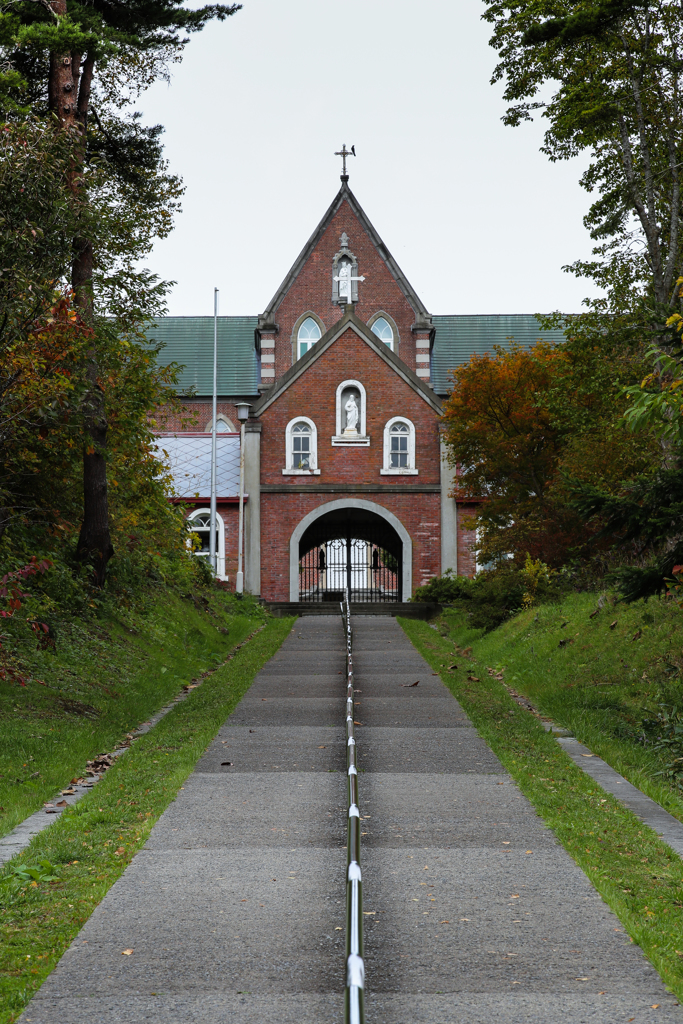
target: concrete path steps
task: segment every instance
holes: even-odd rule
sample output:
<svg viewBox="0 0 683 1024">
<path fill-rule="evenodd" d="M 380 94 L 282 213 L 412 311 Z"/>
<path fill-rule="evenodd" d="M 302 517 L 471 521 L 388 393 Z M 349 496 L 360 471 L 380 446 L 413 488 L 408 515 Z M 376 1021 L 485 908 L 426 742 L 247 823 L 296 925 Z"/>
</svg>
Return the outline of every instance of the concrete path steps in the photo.
<svg viewBox="0 0 683 1024">
<path fill-rule="evenodd" d="M 342 1021 L 345 905 L 344 648 L 339 616 L 300 618 L 282 648 L 264 669 L 154 829 L 149 840 L 95 912 L 21 1018 L 22 1024 L 322 1024 Z M 462 1024 L 683 1022 L 683 1011 L 587 880 L 536 815 L 444 686 L 391 618 L 354 616 L 354 668 L 356 683 L 363 851 L 367 1023 L 375 1024 Z"/>
</svg>

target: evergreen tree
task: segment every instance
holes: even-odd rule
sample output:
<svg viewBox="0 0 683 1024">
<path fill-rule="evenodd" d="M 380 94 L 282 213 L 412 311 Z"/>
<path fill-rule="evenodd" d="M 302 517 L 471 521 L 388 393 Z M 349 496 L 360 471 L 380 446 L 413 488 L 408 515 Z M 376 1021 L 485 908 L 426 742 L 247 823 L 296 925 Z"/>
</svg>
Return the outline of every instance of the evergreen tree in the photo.
<svg viewBox="0 0 683 1024">
<path fill-rule="evenodd" d="M 165 72 L 169 60 L 178 59 L 187 41 L 186 34 L 201 30 L 211 19 L 223 20 L 240 9 L 238 5 L 211 4 L 196 10 L 185 10 L 181 0 L 125 0 L 120 4 L 101 0 L 21 0 L 0 12 L 0 45 L 4 58 L 0 79 L 0 100 L 8 117 L 30 113 L 51 117 L 56 129 L 72 139 L 71 158 L 65 171 L 67 188 L 82 206 L 84 192 L 93 203 L 87 171 L 92 163 L 104 157 L 120 202 L 126 196 L 130 208 L 137 205 L 149 222 L 180 193 L 177 181 L 165 174 L 158 137 L 160 129 L 143 129 L 135 119 L 125 121 L 116 110 Z M 87 385 L 83 399 L 83 520 L 77 547 L 77 558 L 92 565 L 97 584 L 103 586 L 107 563 L 113 552 L 110 536 L 106 470 L 107 420 L 101 383 L 96 330 L 87 357 Z M 127 265 L 130 283 L 137 245 L 130 224 L 116 235 L 132 243 L 128 256 L 122 251 L 112 253 L 112 238 L 81 217 L 80 230 L 71 239 L 70 277 L 78 313 L 86 324 L 94 322 L 98 267 L 105 263 L 97 244 L 109 249 L 109 268 L 118 259 Z M 109 298 L 116 305 L 130 298 L 136 288 L 109 273 Z M 159 288 L 148 277 L 145 283 L 152 302 L 159 296 Z M 157 223 L 157 235 L 170 229 Z"/>
</svg>

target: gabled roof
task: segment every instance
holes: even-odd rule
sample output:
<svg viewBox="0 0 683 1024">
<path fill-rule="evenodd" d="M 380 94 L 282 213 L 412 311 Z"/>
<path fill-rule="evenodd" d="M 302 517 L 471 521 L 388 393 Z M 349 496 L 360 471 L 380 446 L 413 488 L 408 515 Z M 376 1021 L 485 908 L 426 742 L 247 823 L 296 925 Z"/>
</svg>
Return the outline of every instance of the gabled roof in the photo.
<svg viewBox="0 0 683 1024">
<path fill-rule="evenodd" d="M 494 351 L 494 346 L 499 345 L 505 349 L 513 342 L 529 348 L 540 339 L 557 345 L 567 340 L 563 331 L 542 329 L 536 315 L 521 314 L 517 315 L 456 315 L 434 316 L 435 338 L 432 355 L 431 374 L 432 385 L 437 394 L 444 395 L 449 393 L 453 385 L 448 372 L 469 361 L 471 354 L 483 355 Z"/>
<path fill-rule="evenodd" d="M 423 324 L 428 328 L 431 324 L 431 317 L 372 224 L 349 187 L 348 182 L 342 179 L 341 188 L 320 222 L 306 244 L 265 311 L 259 318 L 259 325 L 272 324 L 279 306 L 327 228 L 330 222 L 342 205 L 346 201 L 368 235 L 380 256 L 384 261 L 398 285 L 415 312 L 416 324 Z"/>
<path fill-rule="evenodd" d="M 162 343 L 163 347 L 157 357 L 157 362 L 163 366 L 174 362 L 184 366 L 177 389 L 180 394 L 188 394 L 193 390 L 198 395 L 211 395 L 213 387 L 213 360 L 214 320 L 209 316 L 190 317 L 166 317 L 158 319 L 147 335 L 152 344 Z M 258 356 L 255 347 L 255 333 L 258 318 L 254 316 L 232 317 L 218 317 L 217 348 L 218 357 L 217 390 L 220 395 L 257 395 L 259 380 Z"/>
<path fill-rule="evenodd" d="M 415 391 L 439 416 L 442 411 L 442 402 L 427 385 L 398 357 L 354 314 L 352 306 L 347 306 L 344 316 L 315 344 L 285 372 L 252 408 L 252 416 L 259 416 L 318 359 L 350 328 L 383 359 L 385 363 Z"/>
</svg>

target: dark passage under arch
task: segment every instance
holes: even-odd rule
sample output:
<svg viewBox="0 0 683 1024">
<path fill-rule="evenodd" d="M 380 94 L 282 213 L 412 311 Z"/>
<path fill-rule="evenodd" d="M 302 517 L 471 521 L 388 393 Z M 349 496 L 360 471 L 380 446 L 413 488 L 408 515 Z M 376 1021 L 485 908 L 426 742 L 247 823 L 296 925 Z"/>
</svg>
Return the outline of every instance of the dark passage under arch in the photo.
<svg viewBox="0 0 683 1024">
<path fill-rule="evenodd" d="M 327 513 L 313 522 L 302 536 L 299 545 L 299 601 L 340 601 L 348 587 L 353 602 L 396 602 L 401 600 L 402 580 L 403 543 L 395 529 L 381 516 L 363 509 L 345 508 Z"/>
</svg>

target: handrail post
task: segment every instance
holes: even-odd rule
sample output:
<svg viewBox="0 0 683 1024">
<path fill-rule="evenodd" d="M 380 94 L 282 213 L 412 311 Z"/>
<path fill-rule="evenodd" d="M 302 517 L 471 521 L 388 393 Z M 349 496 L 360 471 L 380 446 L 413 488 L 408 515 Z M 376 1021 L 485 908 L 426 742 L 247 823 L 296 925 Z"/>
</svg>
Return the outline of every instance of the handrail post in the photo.
<svg viewBox="0 0 683 1024">
<path fill-rule="evenodd" d="M 356 747 L 354 728 L 354 687 L 350 601 L 350 591 L 347 587 L 341 610 L 346 642 L 346 671 L 347 681 L 346 714 L 348 801 L 347 846 L 347 885 L 345 1024 L 365 1024 L 364 1007 L 363 915 L 362 910 L 362 877 L 360 863 L 360 820 Z"/>
</svg>

